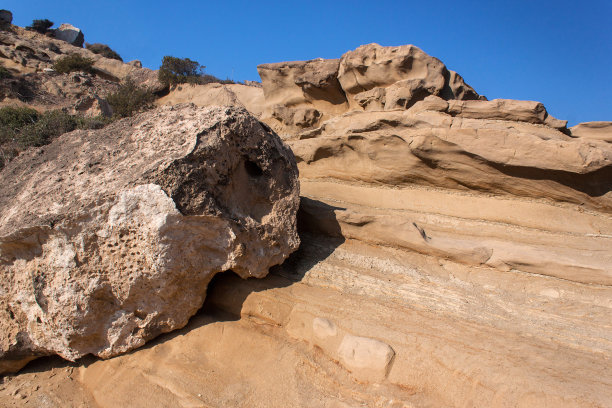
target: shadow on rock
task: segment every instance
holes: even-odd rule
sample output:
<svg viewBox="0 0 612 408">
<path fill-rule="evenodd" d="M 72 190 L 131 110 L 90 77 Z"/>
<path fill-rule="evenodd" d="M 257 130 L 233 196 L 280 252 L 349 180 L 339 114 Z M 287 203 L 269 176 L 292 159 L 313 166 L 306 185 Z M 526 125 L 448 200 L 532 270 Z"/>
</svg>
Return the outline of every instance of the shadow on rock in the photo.
<svg viewBox="0 0 612 408">
<path fill-rule="evenodd" d="M 289 286 L 300 281 L 311 268 L 328 257 L 344 242 L 339 225 L 336 219 L 335 211 L 345 209 L 331 206 L 319 201 L 302 197 L 298 217 L 298 229 L 302 245 L 283 264 L 273 267 L 267 277 L 260 279 L 253 278 L 244 280 L 231 271 L 219 273 L 209 282 L 205 303 L 184 328 L 160 335 L 142 347 L 129 353 L 135 353 L 143 349 L 148 349 L 169 341 L 178 336 L 182 336 L 193 330 L 210 323 L 240 320 L 244 302 L 250 294 Z M 59 368 L 86 366 L 99 360 L 96 357 L 89 355 L 75 362 L 64 360 L 58 356 L 42 357 L 31 362 L 19 372 L 42 372 Z"/>
</svg>

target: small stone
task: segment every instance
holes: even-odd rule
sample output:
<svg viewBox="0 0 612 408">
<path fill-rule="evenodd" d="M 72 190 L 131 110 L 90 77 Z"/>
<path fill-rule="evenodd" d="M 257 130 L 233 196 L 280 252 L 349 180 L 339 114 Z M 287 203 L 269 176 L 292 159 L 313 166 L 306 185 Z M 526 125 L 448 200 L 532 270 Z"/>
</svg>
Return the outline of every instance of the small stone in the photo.
<svg viewBox="0 0 612 408">
<path fill-rule="evenodd" d="M 395 354 L 394 350 L 386 343 L 370 338 L 349 335 L 345 335 L 338 349 L 338 353 L 343 364 L 353 375 L 357 380 L 367 382 L 380 382 L 386 378 L 390 364 Z"/>
</svg>

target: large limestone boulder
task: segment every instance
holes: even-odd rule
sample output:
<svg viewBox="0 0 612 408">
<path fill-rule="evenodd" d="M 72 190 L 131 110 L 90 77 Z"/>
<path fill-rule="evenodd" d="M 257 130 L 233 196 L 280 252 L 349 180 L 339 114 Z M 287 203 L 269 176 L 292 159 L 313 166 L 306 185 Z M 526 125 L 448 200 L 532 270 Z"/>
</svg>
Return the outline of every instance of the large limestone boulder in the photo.
<svg viewBox="0 0 612 408">
<path fill-rule="evenodd" d="M 0 372 L 17 369 L 36 356 L 57 354 L 71 361 L 90 353 L 105 358 L 134 349 L 153 337 L 184 326 L 203 303 L 208 283 L 217 272 L 231 270 L 244 278 L 265 276 L 271 266 L 281 263 L 300 244 L 295 225 L 299 191 L 296 163 L 289 149 L 267 128 L 241 108 L 199 108 L 191 104 L 160 108 L 95 131 L 76 131 L 62 136 L 46 147 L 26 152 L 10 163 L 0 174 L 3 191 L 0 202 Z"/>
<path fill-rule="evenodd" d="M 63 23 L 54 32 L 54 36 L 58 39 L 66 42 L 74 46 L 78 47 L 82 47 L 84 42 L 84 35 L 82 31 L 78 28 L 72 25 L 67 23 Z"/>
</svg>

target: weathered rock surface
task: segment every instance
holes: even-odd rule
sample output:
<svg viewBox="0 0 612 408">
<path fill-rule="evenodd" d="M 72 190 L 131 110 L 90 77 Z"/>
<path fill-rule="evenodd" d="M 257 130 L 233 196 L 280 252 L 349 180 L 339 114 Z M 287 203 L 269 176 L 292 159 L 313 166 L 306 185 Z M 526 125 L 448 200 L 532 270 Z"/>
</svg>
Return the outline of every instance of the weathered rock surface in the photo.
<svg viewBox="0 0 612 408">
<path fill-rule="evenodd" d="M 605 142 L 572 138 L 553 128 L 521 122 L 466 118 L 415 106 L 417 111 L 352 112 L 326 122 L 319 128 L 288 140 L 298 162 L 303 190 L 305 196 L 345 209 L 336 214 L 344 236 L 377 244 L 402 248 L 474 265 L 489 265 L 494 268 L 543 274 L 585 283 L 612 285 L 611 217 L 612 209 L 612 148 Z M 521 226 L 528 229 L 520 233 L 499 225 Z M 526 112 L 521 108 L 511 114 L 517 118 Z M 494 110 L 493 118 L 505 113 L 501 110 Z M 553 235 L 537 233 L 542 230 L 548 231 Z"/>
<path fill-rule="evenodd" d="M 610 323 L 612 279 L 612 148 L 607 141 L 608 123 L 583 124 L 567 130 L 567 122 L 551 117 L 539 101 L 484 100 L 449 73 L 448 87 L 438 78 L 447 76 L 436 60 L 408 47 L 390 48 L 367 46 L 341 57 L 338 78 L 352 110 L 323 117 L 309 128 L 287 127 L 281 129 L 298 162 L 302 196 L 300 226 L 312 234 L 300 253 L 304 258 L 282 266 L 281 275 L 302 277 L 290 290 L 273 289 L 276 304 L 262 295 L 249 296 L 243 305 L 242 316 L 275 322 L 291 337 L 314 347 L 346 369 L 358 382 L 396 385 L 423 397 L 422 406 L 606 406 L 612 399 L 612 378 L 605 366 L 612 357 L 612 330 Z M 377 347 L 340 347 L 344 338 L 358 338 Z M 409 402 L 396 389 L 393 393 L 404 403 Z M 299 292 L 302 284 L 312 292 Z M 334 239 L 345 242 L 335 248 Z M 264 117 L 272 125 L 280 123 Z M 262 76 L 266 98 L 266 79 Z"/>
<path fill-rule="evenodd" d="M 182 103 L 191 103 L 203 107 L 224 105 L 227 106 L 238 106 L 243 107 L 248 110 L 251 114 L 258 118 L 261 116 L 264 103 L 264 98 L 262 88 L 256 86 L 236 84 L 225 84 L 212 83 L 201 85 L 183 84 L 173 89 L 166 95 L 156 101 L 157 105 L 172 105 Z"/>
<path fill-rule="evenodd" d="M 3 9 L 1 10 L 0 11 L 0 24 L 11 24 L 12 22 L 13 16 L 11 11 Z"/>
<path fill-rule="evenodd" d="M 355 101 L 360 98 L 360 93 L 378 89 L 385 94 L 385 109 L 408 108 L 418 101 L 429 95 L 442 95 L 446 99 L 478 99 L 479 95 L 470 87 L 454 72 L 451 79 L 451 73 L 440 60 L 428 55 L 414 45 L 408 45 L 396 47 L 383 47 L 377 44 L 368 44 L 346 53 L 342 57 L 339 64 L 338 79 L 352 108 L 356 106 Z"/>
<path fill-rule="evenodd" d="M 76 47 L 82 47 L 84 43 L 84 35 L 82 31 L 78 28 L 72 25 L 67 23 L 63 23 L 58 28 L 54 30 L 53 34 L 55 38 L 68 43 Z"/>
<path fill-rule="evenodd" d="M 608 407 L 612 398 L 612 326 L 612 257 L 611 144 L 566 127 L 565 121 L 554 119 L 539 102 L 502 100 L 484 101 L 451 70 L 441 91 L 436 84 L 436 61 L 404 46 L 395 52 L 367 45 L 360 80 L 373 86 L 354 95 L 355 105 L 335 81 L 341 60 L 260 65 L 266 102 L 262 119 L 282 132 L 298 161 L 302 197 L 298 219 L 302 243 L 299 250 L 264 279 L 242 281 L 233 274 L 220 274 L 212 284 L 203 313 L 197 315 L 185 331 L 130 354 L 79 366 L 68 381 L 72 367 L 37 366 L 2 385 L 0 404 L 16 399 L 12 394 L 26 395 L 27 407 L 50 400 L 92 406 L 159 406 L 406 407 Z M 418 71 L 402 70 L 402 59 L 410 59 Z M 330 100 L 336 89 L 345 94 L 335 106 Z M 309 124 L 306 113 L 319 112 L 317 120 Z M 398 76 L 385 83 L 387 75 Z"/>
<path fill-rule="evenodd" d="M 476 119 L 485 119 L 524 122 L 536 124 L 545 124 L 551 127 L 559 129 L 564 129 L 567 125 L 567 121 L 562 121 L 549 116 L 543 104 L 533 101 L 524 101 L 499 99 L 488 101 L 473 100 L 463 101 L 454 100 L 450 101 L 447 111 L 450 115 Z"/>
<path fill-rule="evenodd" d="M 612 122 L 606 121 L 597 121 L 593 122 L 584 122 L 570 128 L 571 135 L 575 137 L 579 137 L 587 139 L 600 140 L 610 143 L 612 143 Z"/>
<path fill-rule="evenodd" d="M 485 99 L 476 93 L 457 73 L 448 70 L 441 61 L 428 55 L 415 46 L 383 47 L 377 44 L 368 44 L 346 53 L 339 59 L 327 60 L 321 59 L 258 65 L 258 71 L 262 79 L 266 105 L 262 119 L 278 132 L 284 134 L 291 134 L 304 129 L 318 126 L 324 121 L 352 110 L 389 110 L 406 109 L 430 95 L 439 96 L 447 100 L 454 99 L 466 100 Z"/>
<path fill-rule="evenodd" d="M 184 326 L 202 304 L 208 282 L 216 273 L 230 269 L 244 278 L 266 276 L 269 267 L 280 263 L 299 245 L 295 221 L 299 191 L 295 161 L 284 143 L 241 108 L 198 108 L 192 105 L 163 108 L 115 123 L 99 131 L 76 131 L 62 136 L 46 147 L 21 154 L 0 173 L 0 183 L 4 188 L 0 201 L 0 369 L 14 369 L 36 356 L 57 354 L 71 361 L 88 354 L 108 358 L 140 346 L 153 337 Z"/>
<path fill-rule="evenodd" d="M 265 97 L 266 108 L 261 119 L 268 119 L 267 123 L 277 130 L 289 129 L 293 130 L 311 126 L 323 120 L 346 111 L 348 107 L 348 102 L 337 78 L 339 60 L 334 60 L 314 59 L 316 60 L 258 65 L 258 72 L 262 80 L 263 90 Z"/>
</svg>

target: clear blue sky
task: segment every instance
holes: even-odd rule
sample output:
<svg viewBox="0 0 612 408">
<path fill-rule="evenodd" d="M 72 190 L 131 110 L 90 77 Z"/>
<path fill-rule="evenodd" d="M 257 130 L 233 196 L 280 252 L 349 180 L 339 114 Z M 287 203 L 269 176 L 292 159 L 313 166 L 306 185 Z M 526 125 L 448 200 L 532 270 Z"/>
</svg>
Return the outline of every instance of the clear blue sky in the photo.
<svg viewBox="0 0 612 408">
<path fill-rule="evenodd" d="M 612 0 L 552 1 L 545 0 L 419 1 L 354 1 L 320 0 L 294 2 L 288 1 L 125 1 L 4 0 L 0 6 L 14 12 L 14 24 L 26 26 L 35 18 L 48 18 L 57 24 L 68 22 L 84 30 L 86 42 L 104 42 L 121 54 L 124 60 L 140 59 L 146 67 L 158 68 L 163 55 L 192 58 L 207 66 L 207 72 L 222 78 L 229 77 L 236 80 L 260 80 L 255 67 L 261 63 L 321 58 L 336 58 L 362 44 L 374 42 L 384 45 L 415 44 L 459 73 L 479 92 L 490 98 L 508 98 L 542 101 L 553 116 L 575 123 L 596 120 L 612 120 Z"/>
</svg>

